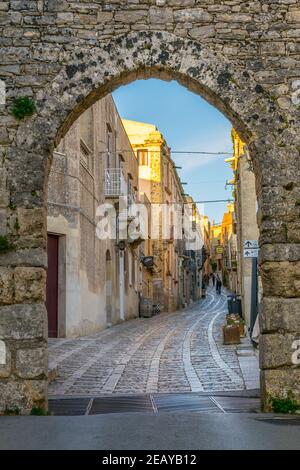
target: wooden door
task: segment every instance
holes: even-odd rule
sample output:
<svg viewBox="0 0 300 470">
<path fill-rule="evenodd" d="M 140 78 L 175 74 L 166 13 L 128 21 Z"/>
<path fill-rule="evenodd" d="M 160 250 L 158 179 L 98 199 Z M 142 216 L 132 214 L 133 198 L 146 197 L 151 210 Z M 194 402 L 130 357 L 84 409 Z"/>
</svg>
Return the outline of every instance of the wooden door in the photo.
<svg viewBox="0 0 300 470">
<path fill-rule="evenodd" d="M 57 337 L 58 325 L 58 251 L 59 237 L 55 235 L 48 234 L 48 246 L 47 244 L 48 262 L 47 280 L 46 289 L 46 304 L 48 315 L 48 337 Z"/>
</svg>

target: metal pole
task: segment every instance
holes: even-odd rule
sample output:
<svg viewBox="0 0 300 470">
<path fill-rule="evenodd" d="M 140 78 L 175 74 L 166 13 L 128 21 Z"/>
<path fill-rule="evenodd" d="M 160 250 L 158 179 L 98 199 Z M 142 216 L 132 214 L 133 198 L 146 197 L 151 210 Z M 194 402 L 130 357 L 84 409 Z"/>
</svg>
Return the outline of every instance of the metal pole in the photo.
<svg viewBox="0 0 300 470">
<path fill-rule="evenodd" d="M 125 300 L 124 279 L 124 252 L 121 250 L 119 250 L 119 300 L 120 316 L 120 320 L 125 320 L 125 305 L 124 307 Z"/>
<path fill-rule="evenodd" d="M 257 265 L 258 267 L 257 257 L 253 257 L 255 258 L 252 258 L 252 272 L 251 293 L 251 306 L 250 327 L 250 331 L 252 335 L 252 333 L 257 316 L 258 312 L 258 274 Z"/>
</svg>

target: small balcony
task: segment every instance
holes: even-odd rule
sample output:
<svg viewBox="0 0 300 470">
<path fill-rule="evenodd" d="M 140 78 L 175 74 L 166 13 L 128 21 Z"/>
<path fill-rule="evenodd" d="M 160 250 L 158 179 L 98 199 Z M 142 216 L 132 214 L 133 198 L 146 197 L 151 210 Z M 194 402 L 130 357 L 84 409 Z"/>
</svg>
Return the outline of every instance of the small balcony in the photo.
<svg viewBox="0 0 300 470">
<path fill-rule="evenodd" d="M 110 168 L 105 170 L 104 193 L 105 197 L 110 198 L 117 198 L 121 196 L 125 196 L 127 191 L 127 187 L 125 179 L 123 174 L 120 168 Z"/>
</svg>

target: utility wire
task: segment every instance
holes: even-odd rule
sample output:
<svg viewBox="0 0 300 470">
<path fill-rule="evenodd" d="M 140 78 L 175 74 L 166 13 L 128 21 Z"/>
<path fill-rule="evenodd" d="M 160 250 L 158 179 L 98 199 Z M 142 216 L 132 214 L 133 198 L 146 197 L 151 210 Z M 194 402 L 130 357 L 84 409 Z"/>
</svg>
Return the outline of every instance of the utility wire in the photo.
<svg viewBox="0 0 300 470">
<path fill-rule="evenodd" d="M 170 153 L 173 154 L 184 154 L 205 155 L 210 155 L 219 156 L 228 155 L 232 155 L 232 152 L 219 152 L 199 151 L 181 151 L 171 150 Z M 97 152 L 100 153 L 108 153 L 112 154 L 128 152 L 132 153 L 134 150 L 126 149 L 116 149 L 118 150 L 111 151 L 105 150 Z M 135 150 L 147 150 L 147 153 L 159 153 L 159 150 L 149 150 L 141 148 Z"/>
</svg>

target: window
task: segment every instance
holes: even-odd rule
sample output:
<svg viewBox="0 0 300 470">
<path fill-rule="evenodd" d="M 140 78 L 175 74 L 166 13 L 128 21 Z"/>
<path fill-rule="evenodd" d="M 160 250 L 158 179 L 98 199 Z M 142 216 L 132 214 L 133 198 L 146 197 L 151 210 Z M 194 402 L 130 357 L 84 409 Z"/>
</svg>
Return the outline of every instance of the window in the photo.
<svg viewBox="0 0 300 470">
<path fill-rule="evenodd" d="M 110 167 L 112 157 L 113 147 L 113 137 L 112 130 L 109 124 L 107 124 L 107 138 L 106 136 L 107 142 L 107 147 L 106 164 L 106 168 L 109 169 Z"/>
<path fill-rule="evenodd" d="M 82 165 L 90 171 L 94 170 L 93 169 L 93 155 L 94 141 L 93 143 L 94 135 L 93 128 L 94 124 L 93 117 L 93 108 L 91 107 L 83 113 L 79 118 L 80 140 L 80 161 Z"/>
<path fill-rule="evenodd" d="M 146 149 L 139 149 L 141 150 L 137 150 L 137 156 L 139 164 L 139 165 L 144 166 L 148 166 L 149 164 L 149 159 L 148 150 Z"/>
</svg>

